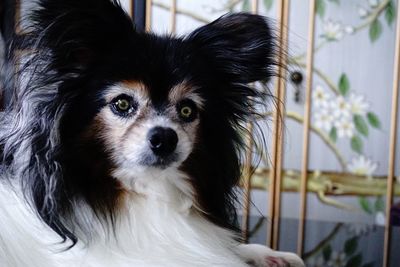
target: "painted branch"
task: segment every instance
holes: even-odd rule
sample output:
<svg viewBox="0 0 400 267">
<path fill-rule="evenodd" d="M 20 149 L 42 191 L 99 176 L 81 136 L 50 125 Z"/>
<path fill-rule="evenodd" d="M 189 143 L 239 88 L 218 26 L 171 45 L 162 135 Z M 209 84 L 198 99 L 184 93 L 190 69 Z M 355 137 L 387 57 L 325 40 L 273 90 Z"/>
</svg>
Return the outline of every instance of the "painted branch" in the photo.
<svg viewBox="0 0 400 267">
<path fill-rule="evenodd" d="M 309 171 L 308 176 L 308 182 L 307 186 L 309 192 L 318 193 L 321 191 L 326 195 L 341 196 L 339 195 L 362 196 L 384 196 L 386 193 L 386 176 L 368 177 L 355 175 L 348 173 L 322 172 L 318 171 Z M 283 179 L 282 190 L 288 192 L 298 192 L 300 184 L 300 171 L 287 170 L 283 172 Z M 257 168 L 252 176 L 251 187 L 254 189 L 266 190 L 268 188 L 269 170 L 262 168 Z M 400 183 L 396 183 L 394 187 L 394 193 L 396 196 L 400 196 Z"/>
<path fill-rule="evenodd" d="M 303 259 L 307 259 L 316 254 L 328 244 L 336 235 L 342 227 L 343 225 L 343 223 L 338 223 L 333 229 L 329 235 L 327 236 L 316 245 L 313 249 L 309 251 L 304 253 L 302 257 Z"/>
</svg>

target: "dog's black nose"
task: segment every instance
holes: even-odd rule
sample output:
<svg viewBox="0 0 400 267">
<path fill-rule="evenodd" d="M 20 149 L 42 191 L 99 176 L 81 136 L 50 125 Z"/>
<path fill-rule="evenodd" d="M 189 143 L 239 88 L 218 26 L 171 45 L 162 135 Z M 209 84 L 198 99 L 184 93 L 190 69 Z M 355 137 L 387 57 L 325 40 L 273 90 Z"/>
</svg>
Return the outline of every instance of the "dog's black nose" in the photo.
<svg viewBox="0 0 400 267">
<path fill-rule="evenodd" d="M 178 141 L 178 137 L 176 133 L 173 129 L 169 128 L 165 128 L 157 126 L 157 127 L 152 128 L 148 133 L 147 138 L 149 142 L 149 145 L 154 154 L 158 155 L 159 156 L 166 156 L 172 153 L 176 148 Z"/>
</svg>

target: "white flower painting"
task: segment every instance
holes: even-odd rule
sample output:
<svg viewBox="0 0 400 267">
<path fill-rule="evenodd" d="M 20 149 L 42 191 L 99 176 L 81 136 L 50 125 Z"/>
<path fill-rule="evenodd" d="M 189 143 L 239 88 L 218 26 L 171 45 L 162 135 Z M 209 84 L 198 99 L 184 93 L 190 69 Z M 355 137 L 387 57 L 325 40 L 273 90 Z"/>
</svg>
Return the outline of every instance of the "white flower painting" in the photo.
<svg viewBox="0 0 400 267">
<path fill-rule="evenodd" d="M 330 131 L 333 125 L 334 121 L 334 117 L 330 111 L 329 109 L 323 109 L 315 113 L 314 116 L 315 126 L 328 132 Z"/>
<path fill-rule="evenodd" d="M 323 30 L 324 32 L 322 36 L 324 38 L 329 41 L 336 41 L 341 40 L 344 34 L 344 30 L 341 23 L 340 22 L 336 22 L 330 19 L 326 20 L 323 25 Z"/>
<path fill-rule="evenodd" d="M 366 114 L 370 106 L 369 103 L 367 103 L 364 96 L 355 94 L 356 93 L 351 93 L 349 97 L 349 102 L 351 111 L 353 114 L 364 115 Z"/>
<path fill-rule="evenodd" d="M 363 155 L 360 155 L 352 159 L 350 163 L 348 163 L 348 170 L 352 173 L 356 174 L 357 175 L 369 176 L 373 175 L 374 171 L 377 169 L 378 165 L 377 163 L 372 161 L 371 159 L 367 158 Z"/>
<path fill-rule="evenodd" d="M 315 89 L 313 91 L 312 95 L 313 105 L 317 108 L 326 108 L 329 106 L 329 102 L 331 99 L 331 97 L 327 91 L 320 85 L 316 85 Z"/>
<path fill-rule="evenodd" d="M 337 133 L 339 138 L 343 138 L 346 137 L 350 138 L 353 137 L 354 133 L 354 125 L 352 121 L 346 116 L 344 116 L 339 119 L 335 121 L 335 126 L 337 129 Z"/>
</svg>

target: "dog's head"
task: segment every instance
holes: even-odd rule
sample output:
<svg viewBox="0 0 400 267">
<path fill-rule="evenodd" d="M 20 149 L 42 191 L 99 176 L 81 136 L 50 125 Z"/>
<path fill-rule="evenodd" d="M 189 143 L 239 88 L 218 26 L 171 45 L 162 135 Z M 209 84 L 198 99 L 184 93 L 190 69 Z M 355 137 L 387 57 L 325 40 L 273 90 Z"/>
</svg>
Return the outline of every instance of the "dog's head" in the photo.
<svg viewBox="0 0 400 267">
<path fill-rule="evenodd" d="M 275 47 L 270 28 L 263 17 L 249 14 L 226 15 L 182 38 L 155 35 L 136 31 L 129 18 L 115 1 L 103 0 L 40 0 L 40 8 L 32 14 L 32 28 L 22 46 L 33 46 L 19 83 L 20 92 L 16 94 L 14 108 L 18 113 L 9 124 L 20 123 L 3 140 L 5 163 L 16 162 L 29 151 L 29 163 L 24 167 L 23 185 L 42 219 L 64 238 L 74 239 L 74 234 L 63 223 L 63 217 L 71 213 L 73 199 L 82 200 L 89 204 L 95 213 L 106 217 L 113 216 L 124 194 L 130 191 L 135 180 L 144 179 L 150 174 L 156 177 L 164 172 L 174 170 L 185 173 L 194 190 L 195 201 L 213 222 L 227 227 L 232 226 L 233 215 L 232 190 L 240 176 L 240 150 L 243 146 L 241 135 L 244 124 L 256 115 L 255 104 L 264 102 L 266 93 L 248 86 L 252 82 L 269 79 L 273 73 Z"/>
</svg>

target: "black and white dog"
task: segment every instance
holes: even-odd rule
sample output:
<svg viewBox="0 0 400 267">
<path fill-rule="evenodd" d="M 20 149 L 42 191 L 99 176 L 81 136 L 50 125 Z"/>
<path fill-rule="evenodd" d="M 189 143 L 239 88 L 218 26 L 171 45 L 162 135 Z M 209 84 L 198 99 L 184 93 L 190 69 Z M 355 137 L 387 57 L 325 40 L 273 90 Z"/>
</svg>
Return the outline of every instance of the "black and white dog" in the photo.
<svg viewBox="0 0 400 267">
<path fill-rule="evenodd" d="M 273 75 L 275 46 L 270 29 L 264 17 L 246 14 L 228 15 L 200 28 L 183 38 L 163 37 L 137 31 L 116 0 L 40 0 L 30 19 L 32 24 L 24 38 L 13 41 L 12 51 L 22 50 L 22 56 L 11 59 L 18 70 L 14 78 L 12 102 L 1 117 L 0 136 L 0 267 L 55 267 L 208 266 L 303 266 L 301 260 L 293 254 L 273 251 L 261 245 L 240 245 L 234 231 L 235 227 L 234 188 L 240 177 L 243 123 L 256 115 L 255 105 L 264 102 L 266 94 L 249 86 L 252 82 L 269 79 Z"/>
</svg>

